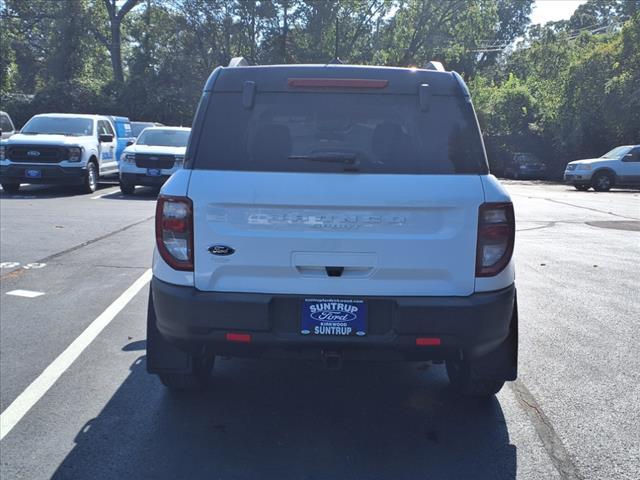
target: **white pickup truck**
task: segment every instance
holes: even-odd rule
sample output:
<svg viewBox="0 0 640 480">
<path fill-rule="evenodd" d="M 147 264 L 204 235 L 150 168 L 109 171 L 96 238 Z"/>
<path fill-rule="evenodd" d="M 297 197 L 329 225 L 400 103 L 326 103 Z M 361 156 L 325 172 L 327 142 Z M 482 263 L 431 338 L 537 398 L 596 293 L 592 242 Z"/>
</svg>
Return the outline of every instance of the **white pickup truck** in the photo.
<svg viewBox="0 0 640 480">
<path fill-rule="evenodd" d="M 79 185 L 86 193 L 95 192 L 100 176 L 114 175 L 118 173 L 118 165 L 115 152 L 117 139 L 112 122 L 108 117 L 96 115 L 64 114 L 42 114 L 32 117 L 18 133 L 0 143 L 0 182 L 4 190 L 9 193 L 16 193 L 22 183 L 35 184 L 52 184 Z"/>
</svg>

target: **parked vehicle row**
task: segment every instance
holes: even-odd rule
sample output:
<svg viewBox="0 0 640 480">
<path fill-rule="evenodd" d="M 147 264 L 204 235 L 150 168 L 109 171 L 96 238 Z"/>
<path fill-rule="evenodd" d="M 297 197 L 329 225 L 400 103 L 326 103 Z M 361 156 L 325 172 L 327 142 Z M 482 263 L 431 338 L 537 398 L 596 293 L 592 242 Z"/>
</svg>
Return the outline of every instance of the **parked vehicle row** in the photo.
<svg viewBox="0 0 640 480">
<path fill-rule="evenodd" d="M 581 191 L 586 191 L 592 188 L 596 191 L 609 191 L 612 187 L 633 188 L 640 187 L 640 145 L 626 145 L 614 148 L 600 157 L 573 161 L 567 164 L 564 173 L 564 181 Z M 495 168 L 505 177 L 515 179 L 544 179 L 549 177 L 547 167 L 534 153 L 517 152 L 512 154 Z"/>
<path fill-rule="evenodd" d="M 161 185 L 176 169 L 181 167 L 184 159 L 184 150 L 189 134 L 189 129 L 167 127 L 159 132 L 154 126 L 149 135 L 142 131 L 146 149 L 139 159 L 136 153 L 137 138 L 133 136 L 131 123 L 127 117 L 113 116 L 51 113 L 37 115 L 31 118 L 19 132 L 3 138 L 0 144 L 0 182 L 4 190 L 11 193 L 18 192 L 21 184 L 55 184 L 80 186 L 85 192 L 94 192 L 101 178 L 109 177 L 120 178 L 123 193 L 132 193 L 136 185 Z M 4 112 L 0 112 L 0 120 L 3 126 L 14 128 L 11 119 Z M 123 165 L 125 172 L 120 172 Z"/>
</svg>

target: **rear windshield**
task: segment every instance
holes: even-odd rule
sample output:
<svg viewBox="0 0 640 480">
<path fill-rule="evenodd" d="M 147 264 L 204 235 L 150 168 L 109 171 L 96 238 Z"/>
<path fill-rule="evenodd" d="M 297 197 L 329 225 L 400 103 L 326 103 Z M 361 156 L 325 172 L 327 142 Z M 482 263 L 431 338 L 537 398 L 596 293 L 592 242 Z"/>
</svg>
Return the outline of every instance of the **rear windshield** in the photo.
<svg viewBox="0 0 640 480">
<path fill-rule="evenodd" d="M 475 174 L 487 172 L 485 155 L 472 107 L 464 98 L 451 96 L 432 96 L 428 111 L 421 111 L 417 95 L 400 95 L 361 93 L 312 93 L 304 92 L 257 93 L 253 109 L 243 108 L 241 93 L 212 93 L 192 166 L 197 169 L 298 172 L 330 172 L 353 171 L 373 173 L 448 174 L 458 173 Z"/>
<path fill-rule="evenodd" d="M 142 132 L 136 143 L 139 145 L 176 147 L 186 147 L 188 142 L 190 131 L 186 130 L 153 129 L 147 129 Z"/>
<path fill-rule="evenodd" d="M 132 122 L 131 125 L 131 132 L 132 136 L 137 137 L 139 136 L 142 131 L 146 128 L 155 126 L 154 125 L 153 123 L 136 122 Z"/>
</svg>

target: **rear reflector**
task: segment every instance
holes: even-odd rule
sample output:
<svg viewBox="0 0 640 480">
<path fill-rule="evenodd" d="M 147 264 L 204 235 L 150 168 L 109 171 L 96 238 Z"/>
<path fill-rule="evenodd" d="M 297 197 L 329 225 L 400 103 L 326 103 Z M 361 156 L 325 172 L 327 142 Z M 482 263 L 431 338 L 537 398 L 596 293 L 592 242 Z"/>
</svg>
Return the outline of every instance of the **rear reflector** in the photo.
<svg viewBox="0 0 640 480">
<path fill-rule="evenodd" d="M 416 338 L 416 345 L 421 346 L 437 346 L 441 345 L 441 339 L 437 337 L 420 337 Z"/>
<path fill-rule="evenodd" d="M 251 341 L 251 335 L 249 334 L 237 333 L 227 333 L 226 336 L 226 340 L 232 342 L 250 343 Z"/>
<path fill-rule="evenodd" d="M 349 88 L 372 89 L 378 89 L 385 88 L 388 84 L 388 80 L 378 79 L 353 79 L 331 78 L 288 78 L 288 84 L 290 87 L 305 88 Z"/>
</svg>

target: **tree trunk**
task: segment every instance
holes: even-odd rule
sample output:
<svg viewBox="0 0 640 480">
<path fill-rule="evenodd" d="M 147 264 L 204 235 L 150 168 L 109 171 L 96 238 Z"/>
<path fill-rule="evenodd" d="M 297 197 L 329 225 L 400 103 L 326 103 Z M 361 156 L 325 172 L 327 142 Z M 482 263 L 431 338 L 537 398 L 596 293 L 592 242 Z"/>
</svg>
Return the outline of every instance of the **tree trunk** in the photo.
<svg viewBox="0 0 640 480">
<path fill-rule="evenodd" d="M 282 48 L 283 64 L 287 64 L 287 44 L 288 22 L 288 0 L 284 0 L 283 5 L 283 11 L 284 9 L 283 17 L 283 27 L 282 44 Z"/>
<path fill-rule="evenodd" d="M 121 32 L 120 28 L 121 24 L 120 19 L 115 19 L 111 24 L 111 37 L 110 54 L 114 77 L 114 80 L 118 83 L 124 83 L 124 78 L 122 65 L 121 42 Z"/>
<path fill-rule="evenodd" d="M 121 41 L 121 26 L 123 18 L 142 0 L 126 0 L 122 5 L 118 11 L 117 7 L 116 0 L 103 0 L 106 9 L 109 17 L 109 21 L 110 39 L 108 39 L 95 28 L 97 38 L 106 46 L 110 54 L 114 78 L 117 83 L 124 83 L 124 77 L 122 64 Z"/>
</svg>

